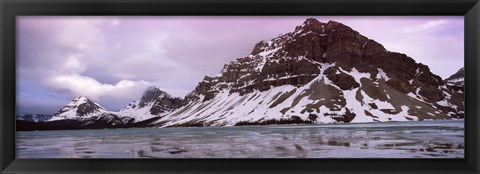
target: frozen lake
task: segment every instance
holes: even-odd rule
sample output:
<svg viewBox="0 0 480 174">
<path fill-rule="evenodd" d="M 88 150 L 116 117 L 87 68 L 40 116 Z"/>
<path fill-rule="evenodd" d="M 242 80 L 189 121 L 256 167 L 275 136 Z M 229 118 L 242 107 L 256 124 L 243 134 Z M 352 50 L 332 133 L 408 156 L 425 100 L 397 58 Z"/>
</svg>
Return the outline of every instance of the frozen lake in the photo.
<svg viewBox="0 0 480 174">
<path fill-rule="evenodd" d="M 464 120 L 459 120 L 441 121 L 401 122 L 349 124 L 323 125 L 285 125 L 263 126 L 221 127 L 187 128 L 143 128 L 121 129 L 45 131 L 17 132 L 16 149 L 17 158 L 464 158 Z"/>
</svg>

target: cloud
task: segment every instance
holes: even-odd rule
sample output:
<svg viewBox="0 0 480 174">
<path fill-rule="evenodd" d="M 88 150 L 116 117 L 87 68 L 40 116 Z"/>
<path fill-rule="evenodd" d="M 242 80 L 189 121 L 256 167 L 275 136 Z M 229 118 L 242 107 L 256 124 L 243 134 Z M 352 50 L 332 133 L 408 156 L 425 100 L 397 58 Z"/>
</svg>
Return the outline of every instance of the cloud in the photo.
<svg viewBox="0 0 480 174">
<path fill-rule="evenodd" d="M 58 49 L 65 49 L 73 51 L 84 52 L 96 52 L 100 51 L 104 49 L 105 41 L 105 37 L 100 29 L 97 27 L 98 23 L 94 21 L 84 20 L 73 20 L 65 22 L 63 28 L 59 32 L 55 34 L 53 39 Z"/>
<path fill-rule="evenodd" d="M 446 25 L 450 22 L 449 20 L 441 19 L 437 20 L 434 20 L 428 21 L 424 23 L 407 27 L 402 30 L 406 33 L 424 32 L 425 31 L 442 29 L 441 26 Z"/>
<path fill-rule="evenodd" d="M 90 77 L 82 76 L 75 74 L 68 75 L 60 75 L 52 78 L 50 82 L 52 88 L 66 89 L 70 90 L 74 93 L 78 95 L 86 95 L 93 98 L 99 98 L 106 95 L 110 95 L 113 92 L 126 92 L 134 86 L 139 85 L 145 86 L 149 84 L 143 81 L 135 82 L 136 81 L 123 80 L 114 85 L 110 84 L 103 84 Z M 121 91 L 126 89 L 127 91 Z"/>
<path fill-rule="evenodd" d="M 123 101 L 131 101 L 139 97 L 144 91 L 138 89 L 145 89 L 151 85 L 153 85 L 148 82 L 144 81 L 138 81 L 122 80 L 115 84 L 107 84 L 99 82 L 93 78 L 76 74 L 69 74 L 67 75 L 60 75 L 51 77 L 49 81 L 47 81 L 48 86 L 55 89 L 63 89 L 68 90 L 76 96 L 87 96 L 87 97 L 97 101 L 102 101 L 103 98 L 109 98 L 114 99 L 121 100 L 120 104 L 124 105 L 127 104 Z"/>
</svg>

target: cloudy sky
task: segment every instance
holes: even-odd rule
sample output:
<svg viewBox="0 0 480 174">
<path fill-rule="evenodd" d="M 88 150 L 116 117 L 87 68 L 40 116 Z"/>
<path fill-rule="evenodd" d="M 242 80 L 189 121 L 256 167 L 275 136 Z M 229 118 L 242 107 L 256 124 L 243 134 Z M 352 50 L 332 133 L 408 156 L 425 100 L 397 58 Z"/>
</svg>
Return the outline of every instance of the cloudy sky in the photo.
<svg viewBox="0 0 480 174">
<path fill-rule="evenodd" d="M 300 25 L 311 16 L 293 17 L 142 17 L 62 17 L 54 16 L 44 17 L 22 16 L 17 18 L 17 114 L 35 113 L 40 114 L 51 114 L 76 97 L 82 95 L 100 103 L 108 109 L 119 110 L 133 100 L 139 99 L 146 87 L 156 85 L 175 96 L 182 97 L 193 89 L 204 76 L 217 74 L 226 63 L 249 54 L 256 43 L 262 40 L 268 40 L 281 34 L 293 31 L 296 25 Z M 445 78 L 464 66 L 464 16 L 452 17 L 437 16 L 433 17 L 336 17 L 330 16 L 326 17 L 316 16 L 322 22 L 333 20 L 346 24 L 366 36 L 384 45 L 388 50 L 407 54 L 418 62 L 428 65 L 433 73 Z"/>
</svg>

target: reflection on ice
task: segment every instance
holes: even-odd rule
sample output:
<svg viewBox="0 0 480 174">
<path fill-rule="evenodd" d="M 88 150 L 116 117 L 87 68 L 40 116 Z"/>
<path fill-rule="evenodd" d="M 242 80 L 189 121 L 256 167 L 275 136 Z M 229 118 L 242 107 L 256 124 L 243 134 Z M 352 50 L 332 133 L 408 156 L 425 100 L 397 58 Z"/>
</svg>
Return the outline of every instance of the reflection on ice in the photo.
<svg viewBox="0 0 480 174">
<path fill-rule="evenodd" d="M 288 125 L 266 126 L 224 127 L 196 128 L 171 128 L 155 129 L 151 128 L 133 129 L 89 130 L 50 131 L 30 132 L 17 132 L 17 158 L 24 158 L 464 158 L 464 129 L 462 120 L 447 121 L 401 122 L 329 125 Z"/>
</svg>

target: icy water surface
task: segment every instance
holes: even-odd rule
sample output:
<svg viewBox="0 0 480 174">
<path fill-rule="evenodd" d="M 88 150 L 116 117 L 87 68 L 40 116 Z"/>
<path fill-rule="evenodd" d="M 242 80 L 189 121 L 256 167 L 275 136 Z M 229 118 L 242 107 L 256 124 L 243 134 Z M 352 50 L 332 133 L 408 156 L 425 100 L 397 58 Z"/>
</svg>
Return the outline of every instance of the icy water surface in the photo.
<svg viewBox="0 0 480 174">
<path fill-rule="evenodd" d="M 17 132 L 16 149 L 17 158 L 464 158 L 464 124 L 463 120 L 442 121 L 400 122 L 326 125 L 285 125 L 263 126 L 221 127 L 191 128 L 145 128 L 123 129 L 82 130 L 44 131 Z"/>
</svg>

